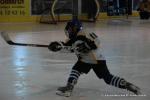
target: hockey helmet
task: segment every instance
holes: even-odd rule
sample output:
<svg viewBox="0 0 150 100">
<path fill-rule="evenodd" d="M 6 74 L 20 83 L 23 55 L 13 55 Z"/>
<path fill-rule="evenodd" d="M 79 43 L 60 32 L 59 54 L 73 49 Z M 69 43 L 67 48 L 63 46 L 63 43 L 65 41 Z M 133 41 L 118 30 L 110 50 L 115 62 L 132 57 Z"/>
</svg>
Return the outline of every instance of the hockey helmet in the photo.
<svg viewBox="0 0 150 100">
<path fill-rule="evenodd" d="M 65 28 L 65 33 L 69 39 L 73 39 L 76 38 L 77 34 L 81 29 L 82 31 L 82 24 L 79 20 L 75 19 L 72 20 L 68 22 L 67 23 L 67 24 Z"/>
</svg>

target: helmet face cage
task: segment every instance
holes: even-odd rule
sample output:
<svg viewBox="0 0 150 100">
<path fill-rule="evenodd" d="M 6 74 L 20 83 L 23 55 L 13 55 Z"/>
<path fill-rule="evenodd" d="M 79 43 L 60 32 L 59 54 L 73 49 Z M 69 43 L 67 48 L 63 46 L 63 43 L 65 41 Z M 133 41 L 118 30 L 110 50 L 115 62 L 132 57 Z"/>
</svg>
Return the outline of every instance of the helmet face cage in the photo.
<svg viewBox="0 0 150 100">
<path fill-rule="evenodd" d="M 67 37 L 71 39 L 76 38 L 78 32 L 82 29 L 82 25 L 80 21 L 76 20 L 71 20 L 73 21 L 68 22 L 65 28 L 65 33 Z"/>
</svg>

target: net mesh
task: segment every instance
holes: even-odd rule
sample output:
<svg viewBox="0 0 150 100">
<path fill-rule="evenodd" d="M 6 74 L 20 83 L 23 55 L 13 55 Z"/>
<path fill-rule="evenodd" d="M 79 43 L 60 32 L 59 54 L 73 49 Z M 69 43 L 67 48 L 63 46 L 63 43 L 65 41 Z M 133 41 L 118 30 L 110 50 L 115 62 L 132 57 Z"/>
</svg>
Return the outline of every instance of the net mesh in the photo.
<svg viewBox="0 0 150 100">
<path fill-rule="evenodd" d="M 44 9 L 41 15 L 40 19 L 40 23 L 46 23 L 55 24 L 60 21 L 62 21 L 62 19 L 60 19 L 60 16 L 64 16 L 64 20 L 65 18 L 65 16 L 68 15 L 72 16 L 72 0 L 49 0 L 45 1 L 46 5 L 49 5 L 45 8 L 47 9 Z"/>
</svg>

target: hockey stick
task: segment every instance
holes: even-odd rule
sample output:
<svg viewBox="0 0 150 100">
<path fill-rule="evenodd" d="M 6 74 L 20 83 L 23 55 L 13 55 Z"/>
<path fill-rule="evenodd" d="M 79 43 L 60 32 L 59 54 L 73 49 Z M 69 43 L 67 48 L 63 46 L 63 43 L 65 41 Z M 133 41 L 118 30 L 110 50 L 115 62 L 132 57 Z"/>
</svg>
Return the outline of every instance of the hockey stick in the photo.
<svg viewBox="0 0 150 100">
<path fill-rule="evenodd" d="M 6 42 L 10 45 L 24 46 L 37 47 L 44 47 L 48 48 L 49 45 L 37 44 L 32 44 L 20 43 L 16 43 L 11 40 L 7 33 L 3 32 L 1 32 L 1 35 Z"/>
<path fill-rule="evenodd" d="M 20 46 L 24 46 L 37 47 L 41 47 L 48 48 L 50 46 L 48 45 L 38 44 L 34 44 L 20 43 L 16 43 L 12 41 L 6 32 L 1 32 L 1 35 L 6 42 L 10 45 Z M 67 50 L 72 50 L 71 46 L 58 46 L 58 48 L 69 49 Z"/>
</svg>

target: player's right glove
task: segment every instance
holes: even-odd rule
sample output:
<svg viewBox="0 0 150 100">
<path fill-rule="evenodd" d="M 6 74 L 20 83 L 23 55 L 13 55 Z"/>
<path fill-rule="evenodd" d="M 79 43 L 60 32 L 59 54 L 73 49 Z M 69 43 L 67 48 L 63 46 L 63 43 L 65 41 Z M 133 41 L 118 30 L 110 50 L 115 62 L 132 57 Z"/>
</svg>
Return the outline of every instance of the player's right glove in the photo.
<svg viewBox="0 0 150 100">
<path fill-rule="evenodd" d="M 86 42 L 81 41 L 77 41 L 75 44 L 75 50 L 78 52 L 84 53 L 88 53 L 91 49 Z"/>
<path fill-rule="evenodd" d="M 62 44 L 60 42 L 56 41 L 52 42 L 51 42 L 48 47 L 49 50 L 55 52 L 60 51 L 62 48 Z"/>
</svg>

